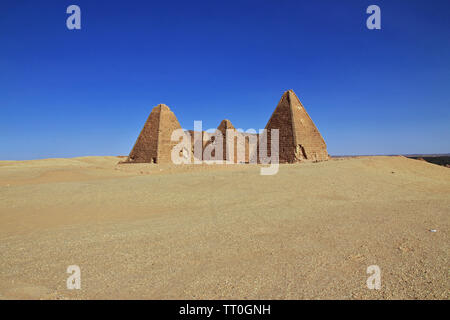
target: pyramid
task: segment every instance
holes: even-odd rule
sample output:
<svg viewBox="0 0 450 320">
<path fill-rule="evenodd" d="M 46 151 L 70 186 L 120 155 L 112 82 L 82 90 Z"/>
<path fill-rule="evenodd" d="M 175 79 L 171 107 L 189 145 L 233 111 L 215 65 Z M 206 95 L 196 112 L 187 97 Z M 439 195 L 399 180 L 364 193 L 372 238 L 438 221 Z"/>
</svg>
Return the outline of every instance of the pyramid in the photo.
<svg viewBox="0 0 450 320">
<path fill-rule="evenodd" d="M 308 160 L 315 161 L 323 161 L 329 158 L 324 140 L 303 106 L 293 90 L 289 90 L 283 94 L 276 108 L 266 126 L 266 129 L 279 129 L 279 159 L 280 163 L 290 163 Z M 268 152 L 270 155 L 270 131 L 268 134 Z"/>
<path fill-rule="evenodd" d="M 220 124 L 217 129 L 217 130 L 221 132 L 223 136 L 223 156 L 224 154 L 223 160 L 227 160 L 227 159 L 233 163 L 237 163 L 241 162 L 248 163 L 252 153 L 256 156 L 257 152 L 257 134 L 244 133 L 235 129 L 235 128 L 229 120 L 225 119 Z M 234 130 L 235 137 L 233 143 L 233 159 L 226 156 L 227 148 L 226 134 L 226 130 L 230 130 L 230 129 Z M 249 137 L 255 136 L 255 143 L 254 148 L 250 148 L 250 142 Z M 238 158 L 238 148 L 243 151 L 242 158 Z M 249 150 L 252 149 L 252 151 Z"/>
<path fill-rule="evenodd" d="M 221 131 L 224 136 L 225 134 L 227 129 L 230 129 L 235 130 L 235 128 L 232 124 L 230 120 L 226 119 L 222 120 L 217 129 L 217 130 Z"/>
<path fill-rule="evenodd" d="M 175 141 L 171 141 L 172 132 L 177 129 L 182 129 L 176 117 L 167 105 L 159 104 L 152 110 L 139 136 L 136 141 L 134 146 L 127 160 L 128 162 L 143 163 L 166 163 L 171 162 L 171 154 L 172 148 L 179 142 Z"/>
</svg>

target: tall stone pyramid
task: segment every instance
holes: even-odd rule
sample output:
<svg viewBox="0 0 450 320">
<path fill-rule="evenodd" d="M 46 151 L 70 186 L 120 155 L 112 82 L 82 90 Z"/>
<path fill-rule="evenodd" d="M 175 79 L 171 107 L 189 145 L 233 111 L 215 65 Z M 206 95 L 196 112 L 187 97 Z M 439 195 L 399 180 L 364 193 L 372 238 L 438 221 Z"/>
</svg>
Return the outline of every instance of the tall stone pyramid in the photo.
<svg viewBox="0 0 450 320">
<path fill-rule="evenodd" d="M 176 117 L 166 104 L 159 104 L 152 110 L 139 136 L 136 141 L 134 146 L 128 157 L 128 162 L 145 163 L 167 163 L 171 162 L 171 154 L 172 148 L 179 142 L 175 141 L 171 141 L 172 132 L 177 129 L 182 129 Z"/>
<path fill-rule="evenodd" d="M 318 130 L 293 90 L 289 90 L 283 94 L 276 108 L 266 126 L 266 129 L 279 129 L 279 159 L 280 163 L 289 163 L 307 160 L 318 161 L 328 160 L 329 156 L 327 152 L 325 141 Z M 270 131 L 268 134 L 268 151 L 270 154 Z"/>
</svg>

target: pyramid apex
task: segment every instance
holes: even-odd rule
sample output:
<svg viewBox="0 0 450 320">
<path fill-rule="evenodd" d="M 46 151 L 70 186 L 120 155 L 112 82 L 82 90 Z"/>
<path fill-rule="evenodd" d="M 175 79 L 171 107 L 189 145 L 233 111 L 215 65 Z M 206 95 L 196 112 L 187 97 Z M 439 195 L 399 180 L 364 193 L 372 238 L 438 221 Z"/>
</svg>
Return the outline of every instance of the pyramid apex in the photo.
<svg viewBox="0 0 450 320">
<path fill-rule="evenodd" d="M 302 105 L 299 98 L 298 97 L 295 93 L 293 89 L 288 89 L 290 90 L 285 91 L 281 98 L 281 99 L 285 99 L 287 100 L 290 107 L 293 107 L 293 104 L 298 104 Z"/>
<path fill-rule="evenodd" d="M 167 105 L 163 104 L 159 104 L 152 109 L 154 110 L 161 111 L 165 110 L 163 111 L 170 111 L 170 109 Z"/>
<path fill-rule="evenodd" d="M 296 95 L 293 89 L 290 89 L 286 91 L 285 94 L 291 94 L 295 96 L 296 96 Z"/>
<path fill-rule="evenodd" d="M 224 121 L 223 119 L 218 127 L 218 129 L 235 129 L 230 120 L 226 119 L 224 119 Z"/>
</svg>

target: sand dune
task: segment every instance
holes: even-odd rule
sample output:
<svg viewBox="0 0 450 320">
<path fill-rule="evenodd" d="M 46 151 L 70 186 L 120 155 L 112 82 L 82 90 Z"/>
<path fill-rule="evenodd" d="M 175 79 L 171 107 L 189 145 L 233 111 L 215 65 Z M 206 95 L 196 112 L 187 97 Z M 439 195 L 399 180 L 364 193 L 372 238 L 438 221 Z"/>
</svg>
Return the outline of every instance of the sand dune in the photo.
<svg viewBox="0 0 450 320">
<path fill-rule="evenodd" d="M 52 159 L 28 161 L 0 161 L 0 298 L 59 299 L 117 298 L 158 299 L 221 299 L 301 299 L 305 298 L 358 299 L 401 299 L 406 298 L 449 299 L 450 285 L 448 273 L 450 210 L 450 169 L 402 157 L 367 157 L 336 159 L 327 162 L 283 165 L 276 176 L 260 176 L 258 165 L 200 166 L 177 166 L 142 164 L 119 164 L 119 157 L 83 157 L 70 159 Z M 369 290 L 366 286 L 366 268 L 370 265 L 379 265 L 382 271 L 382 290 Z M 68 265 L 77 265 L 81 267 L 82 290 L 67 290 L 66 284 Z"/>
</svg>

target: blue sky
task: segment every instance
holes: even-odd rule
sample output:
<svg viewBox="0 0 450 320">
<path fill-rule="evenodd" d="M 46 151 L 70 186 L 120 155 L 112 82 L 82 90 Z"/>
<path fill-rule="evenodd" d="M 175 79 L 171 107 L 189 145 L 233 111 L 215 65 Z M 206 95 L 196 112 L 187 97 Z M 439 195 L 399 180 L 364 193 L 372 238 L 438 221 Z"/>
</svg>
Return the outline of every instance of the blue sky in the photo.
<svg viewBox="0 0 450 320">
<path fill-rule="evenodd" d="M 264 128 L 284 90 L 294 89 L 322 134 L 332 155 L 349 154 L 449 153 L 450 147 L 450 1 L 395 0 L 383 1 L 346 0 L 286 1 L 282 0 L 236 1 L 118 1 L 80 0 L 30 1 L 2 0 L 0 7 L 0 160 L 97 155 L 128 155 L 152 107 L 163 102 L 173 110 L 184 129 L 192 129 L 194 120 L 203 120 L 204 129 L 217 127 L 222 119 L 229 118 L 236 128 Z M 367 30 L 365 9 L 373 3 L 381 7 L 381 30 Z M 81 30 L 68 30 L 66 9 L 71 3 L 81 7 Z"/>
</svg>

